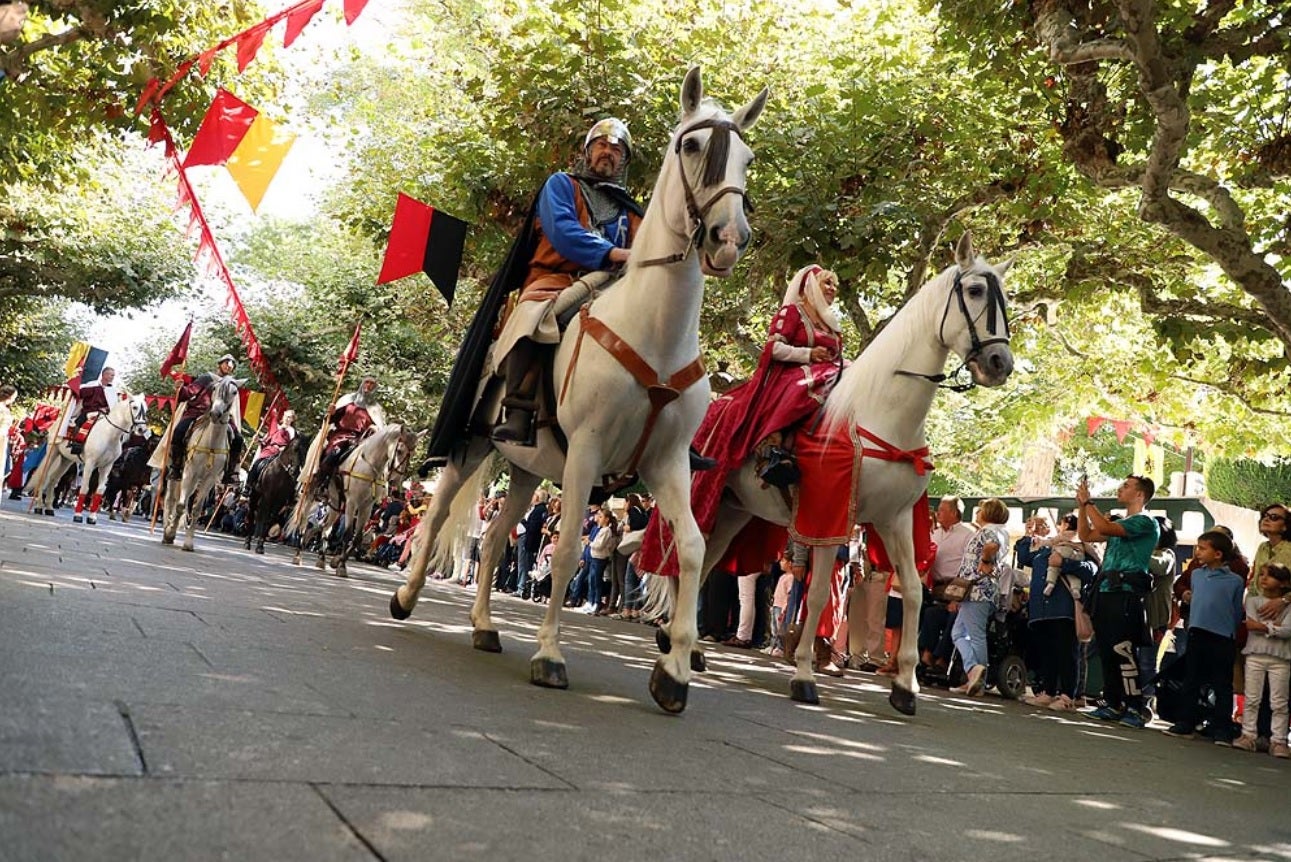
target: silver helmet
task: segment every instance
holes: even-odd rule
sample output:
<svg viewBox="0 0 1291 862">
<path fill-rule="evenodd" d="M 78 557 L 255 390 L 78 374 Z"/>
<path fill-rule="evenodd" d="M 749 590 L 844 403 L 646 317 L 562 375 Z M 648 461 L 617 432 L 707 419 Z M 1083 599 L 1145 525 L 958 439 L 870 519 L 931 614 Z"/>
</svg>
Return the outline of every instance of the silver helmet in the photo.
<svg viewBox="0 0 1291 862">
<path fill-rule="evenodd" d="M 625 161 L 630 160 L 632 156 L 632 142 L 630 133 L 625 123 L 617 118 L 607 118 L 599 121 L 590 128 L 585 137 L 583 150 L 585 154 L 595 140 L 603 137 L 609 139 L 611 143 L 617 143 L 623 145 L 625 152 Z"/>
</svg>

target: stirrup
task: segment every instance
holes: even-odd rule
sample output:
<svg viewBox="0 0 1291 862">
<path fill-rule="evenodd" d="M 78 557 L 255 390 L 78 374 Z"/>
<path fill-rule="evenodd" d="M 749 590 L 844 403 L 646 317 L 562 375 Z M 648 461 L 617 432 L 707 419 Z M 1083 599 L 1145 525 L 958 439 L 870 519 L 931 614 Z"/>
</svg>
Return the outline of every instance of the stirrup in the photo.
<svg viewBox="0 0 1291 862">
<path fill-rule="evenodd" d="M 718 466 L 718 460 L 704 456 L 692 446 L 688 449 L 689 467 L 692 472 L 699 472 L 713 469 Z"/>
</svg>

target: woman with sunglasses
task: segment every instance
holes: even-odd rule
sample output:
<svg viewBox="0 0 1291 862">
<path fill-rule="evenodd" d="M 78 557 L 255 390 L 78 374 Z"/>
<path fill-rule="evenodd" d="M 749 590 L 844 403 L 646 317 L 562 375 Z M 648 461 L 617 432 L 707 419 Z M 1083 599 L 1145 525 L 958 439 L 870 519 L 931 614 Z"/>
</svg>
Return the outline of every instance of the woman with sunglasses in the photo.
<svg viewBox="0 0 1291 862">
<path fill-rule="evenodd" d="M 1258 611 L 1260 620 L 1277 619 L 1291 601 L 1291 596 L 1285 595 L 1275 598 L 1267 599 L 1262 596 L 1259 586 L 1259 573 L 1267 563 L 1274 562 L 1291 567 L 1291 525 L 1286 505 L 1274 503 L 1264 507 L 1260 514 L 1259 531 L 1266 538 L 1256 550 L 1251 567 L 1252 576 L 1248 584 L 1247 595 L 1259 597 L 1261 601 Z M 1256 744 L 1257 750 L 1267 751 L 1271 734 L 1272 715 L 1269 700 L 1270 692 L 1266 691 L 1261 701 L 1257 721 Z"/>
</svg>

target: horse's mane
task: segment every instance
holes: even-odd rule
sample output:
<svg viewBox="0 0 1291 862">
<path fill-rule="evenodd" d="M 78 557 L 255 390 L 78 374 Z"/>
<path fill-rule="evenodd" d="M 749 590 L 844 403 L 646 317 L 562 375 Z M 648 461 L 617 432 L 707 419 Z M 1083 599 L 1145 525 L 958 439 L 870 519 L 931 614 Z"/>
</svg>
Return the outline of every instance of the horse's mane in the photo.
<svg viewBox="0 0 1291 862">
<path fill-rule="evenodd" d="M 872 408 L 876 390 L 885 385 L 916 339 L 926 338 L 928 332 L 937 325 L 937 318 L 945 295 L 953 281 L 956 265 L 951 265 L 930 280 L 905 302 L 879 334 L 843 372 L 825 403 L 825 424 L 830 429 L 855 423 L 858 410 Z"/>
</svg>

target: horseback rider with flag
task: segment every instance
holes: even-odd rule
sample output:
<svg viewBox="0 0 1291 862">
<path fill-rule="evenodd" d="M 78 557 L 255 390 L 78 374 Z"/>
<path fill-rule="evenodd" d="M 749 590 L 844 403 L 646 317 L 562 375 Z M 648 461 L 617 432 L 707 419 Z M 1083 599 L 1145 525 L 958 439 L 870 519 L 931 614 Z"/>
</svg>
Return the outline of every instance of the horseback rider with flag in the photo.
<svg viewBox="0 0 1291 862">
<path fill-rule="evenodd" d="M 246 483 L 248 488 L 254 487 L 266 464 L 284 450 L 298 433 L 295 427 L 296 415 L 295 410 L 287 409 L 283 413 L 279 421 L 264 439 L 249 470 Z"/>
<path fill-rule="evenodd" d="M 378 386 L 378 378 L 370 374 L 364 376 L 357 390 L 340 398 L 326 420 L 328 429 L 323 453 L 313 485 L 317 489 L 325 488 L 332 475 L 357 442 L 367 435 L 371 430 L 382 428 L 387 424 L 385 414 L 374 394 Z"/>
<path fill-rule="evenodd" d="M 210 409 L 213 389 L 220 380 L 231 375 L 237 363 L 231 354 L 226 354 L 218 360 L 215 372 L 206 372 L 187 381 L 179 390 L 178 402 L 184 404 L 184 411 L 173 430 L 170 445 L 169 477 L 176 480 L 182 479 L 187 446 L 187 436 L 194 422 Z M 237 469 L 243 445 L 239 416 L 230 416 L 229 429 L 229 452 L 225 462 L 224 485 L 238 482 Z"/>
<path fill-rule="evenodd" d="M 68 429 L 69 450 L 76 455 L 81 454 L 88 432 L 100 415 L 105 414 L 118 399 L 117 391 L 114 385 L 115 371 L 112 367 L 104 367 L 99 379 L 77 385 L 77 377 L 68 381 L 76 391 L 79 404 L 78 413 Z"/>
</svg>

